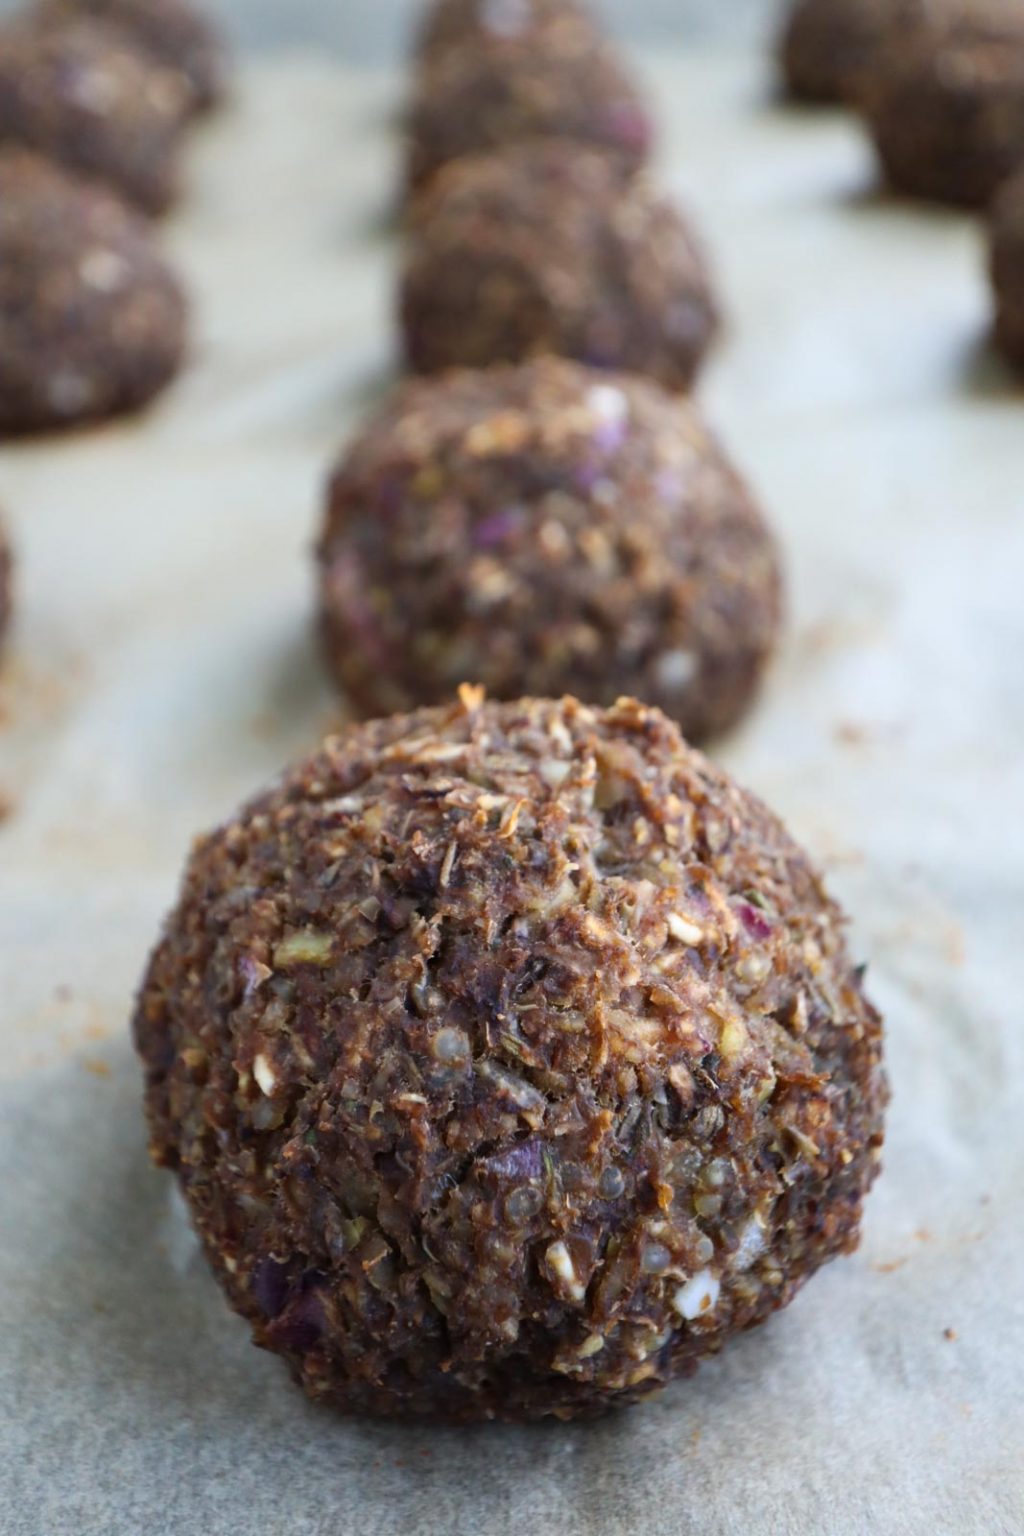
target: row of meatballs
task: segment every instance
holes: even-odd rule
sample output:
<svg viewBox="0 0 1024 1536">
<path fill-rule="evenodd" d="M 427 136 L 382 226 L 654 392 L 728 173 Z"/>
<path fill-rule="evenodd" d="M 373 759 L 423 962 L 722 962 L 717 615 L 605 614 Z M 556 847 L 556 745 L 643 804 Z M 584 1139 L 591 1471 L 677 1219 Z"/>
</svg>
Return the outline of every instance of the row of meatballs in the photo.
<svg viewBox="0 0 1024 1536">
<path fill-rule="evenodd" d="M 874 142 L 885 176 L 895 190 L 930 201 L 989 210 L 991 270 L 995 296 L 996 336 L 1007 357 L 1024 367 L 1024 10 L 1017 0 L 800 0 L 790 11 L 779 47 L 784 80 L 793 99 L 814 103 L 846 104 L 858 109 Z"/>
<path fill-rule="evenodd" d="M 646 115 L 618 60 L 580 7 L 548 0 L 437 0 L 421 34 L 410 134 L 408 249 L 402 300 L 409 363 L 419 372 L 363 428 L 335 475 L 320 553 L 324 635 L 333 667 L 354 705 L 377 718 L 348 728 L 198 844 L 142 986 L 135 1017 L 154 1160 L 176 1173 L 215 1275 L 259 1345 L 283 1357 L 308 1395 L 348 1412 L 467 1420 L 586 1416 L 646 1397 L 788 1302 L 822 1263 L 856 1246 L 863 1202 L 878 1170 L 886 1099 L 880 1023 L 846 947 L 842 916 L 779 821 L 683 740 L 727 727 L 748 703 L 776 634 L 780 600 L 776 549 L 748 492 L 684 394 L 714 324 L 708 284 L 689 232 L 637 174 L 651 135 Z"/>
<path fill-rule="evenodd" d="M 160 252 L 148 218 L 167 210 L 177 192 L 184 131 L 197 114 L 217 104 L 224 87 L 224 55 L 217 33 L 185 0 L 43 0 L 0 28 L 0 407 L 0 437 L 70 426 L 140 408 L 176 375 L 184 356 L 187 304 L 180 282 Z"/>
<path fill-rule="evenodd" d="M 692 385 L 717 329 L 717 307 L 703 254 L 685 218 L 644 174 L 654 129 L 636 86 L 590 14 L 574 4 L 482 5 L 450 0 L 431 11 L 421 34 L 409 113 L 405 245 L 398 304 L 405 359 L 414 374 L 366 425 L 334 476 L 320 552 L 323 633 L 330 665 L 351 702 L 371 716 L 443 701 L 468 677 L 499 698 L 572 694 L 604 704 L 631 693 L 661 707 L 698 741 L 731 726 L 749 706 L 773 648 L 780 619 L 781 581 L 775 544 L 748 490 L 683 392 Z"/>
</svg>

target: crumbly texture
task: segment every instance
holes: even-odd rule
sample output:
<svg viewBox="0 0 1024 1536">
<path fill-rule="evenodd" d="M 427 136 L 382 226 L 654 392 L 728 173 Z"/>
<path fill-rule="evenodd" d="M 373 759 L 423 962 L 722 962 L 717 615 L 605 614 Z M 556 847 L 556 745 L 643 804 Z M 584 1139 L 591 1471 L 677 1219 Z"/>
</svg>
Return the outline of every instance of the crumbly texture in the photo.
<svg viewBox="0 0 1024 1536">
<path fill-rule="evenodd" d="M 625 699 L 605 713 L 567 701 L 486 705 L 468 688 L 457 705 L 350 729 L 195 848 L 178 905 L 150 965 L 134 1018 L 155 1160 L 176 1171 L 210 1261 L 233 1306 L 249 1320 L 257 1343 L 283 1355 L 308 1393 L 350 1412 L 477 1419 L 588 1415 L 647 1396 L 789 1301 L 820 1264 L 856 1246 L 863 1198 L 877 1172 L 886 1097 L 879 1021 L 846 950 L 841 915 L 777 819 L 685 743 L 664 716 Z"/>
<path fill-rule="evenodd" d="M 493 698 L 574 693 L 590 701 L 608 704 L 627 691 L 663 708 L 697 741 L 727 728 L 750 706 L 776 638 L 780 619 L 780 578 L 775 545 L 750 495 L 691 404 L 649 382 L 549 358 L 515 367 L 459 372 L 405 384 L 366 426 L 335 474 L 320 552 L 323 632 L 328 660 L 351 702 L 367 716 L 442 701 L 463 681 L 483 683 Z"/>
<path fill-rule="evenodd" d="M 40 0 L 38 10 L 44 17 L 61 19 L 85 15 L 103 20 L 122 28 L 157 63 L 178 73 L 187 85 L 195 111 L 205 111 L 216 105 L 224 95 L 226 71 L 226 53 L 222 37 L 209 17 L 185 0 Z"/>
<path fill-rule="evenodd" d="M 991 223 L 991 269 L 995 300 L 995 330 L 997 341 L 1007 357 L 1024 368 L 1024 169 L 1001 190 L 994 206 Z"/>
<path fill-rule="evenodd" d="M 152 398 L 175 374 L 183 357 L 187 305 L 180 286 L 156 248 L 148 223 L 106 190 L 67 175 L 60 168 L 25 150 L 0 148 L 0 435 L 68 425 L 137 408 Z"/>
<path fill-rule="evenodd" d="M 418 73 L 409 115 L 408 181 L 411 188 L 421 188 L 443 165 L 463 155 L 483 152 L 526 139 L 549 137 L 575 138 L 602 148 L 627 174 L 647 160 L 653 136 L 650 119 L 634 85 L 613 48 L 589 27 L 580 25 L 570 16 L 558 16 L 536 26 L 525 36 L 488 36 L 450 47 Z"/>
<path fill-rule="evenodd" d="M 928 24 L 909 29 L 896 46 L 886 47 L 874 80 L 862 93 L 861 104 L 885 175 L 894 189 L 920 198 L 963 206 L 987 205 L 1002 182 L 1024 161 L 1024 8 L 1002 0 L 984 0 L 980 5 L 940 9 Z"/>
<path fill-rule="evenodd" d="M 12 558 L 9 545 L 3 524 L 0 522 L 0 645 L 2 645 L 10 622 L 12 601 L 11 588 Z"/>
<path fill-rule="evenodd" d="M 88 18 L 63 22 L 18 21 L 0 28 L 0 144 L 19 144 L 35 150 L 80 173 L 101 180 L 150 214 L 165 211 L 177 192 L 179 150 L 191 95 L 177 73 L 156 66 L 121 30 Z"/>
<path fill-rule="evenodd" d="M 898 27 L 911 24 L 927 0 L 798 0 L 788 13 L 779 44 L 780 67 L 787 92 L 792 99 L 815 104 L 836 104 L 854 102 L 877 68 L 881 52 Z"/>
<path fill-rule="evenodd" d="M 716 330 L 717 316 L 706 266 L 688 225 L 673 203 L 657 193 L 642 175 L 626 180 L 604 153 L 573 140 L 543 139 L 514 144 L 494 153 L 455 160 L 432 180 L 416 204 L 401 294 L 401 317 L 408 363 L 425 374 L 456 366 L 481 367 L 551 352 L 595 366 L 648 374 L 673 390 L 690 387 Z"/>
<path fill-rule="evenodd" d="M 514 38 L 527 36 L 538 26 L 557 18 L 570 19 L 578 26 L 596 33 L 596 27 L 587 9 L 573 0 L 434 0 L 425 9 L 415 42 L 415 56 L 421 62 L 434 61 L 449 48 L 456 46 L 474 46 L 491 38 Z"/>
</svg>

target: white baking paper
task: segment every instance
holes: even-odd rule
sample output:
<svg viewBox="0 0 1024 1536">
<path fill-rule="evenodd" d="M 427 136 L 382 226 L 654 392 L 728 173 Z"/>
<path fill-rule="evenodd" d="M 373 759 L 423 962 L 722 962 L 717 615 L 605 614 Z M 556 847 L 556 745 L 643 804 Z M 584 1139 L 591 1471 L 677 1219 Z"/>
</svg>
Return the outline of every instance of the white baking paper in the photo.
<svg viewBox="0 0 1024 1536">
<path fill-rule="evenodd" d="M 646 64 L 664 124 L 663 176 L 692 206 L 714 259 L 731 325 L 703 390 L 708 412 L 762 494 L 786 548 L 792 609 L 786 645 L 761 707 L 719 755 L 787 818 L 829 871 L 888 1021 L 893 1101 L 884 1175 L 870 1201 L 862 1251 L 821 1273 L 790 1309 L 655 1402 L 591 1425 L 459 1430 L 347 1422 L 306 1404 L 277 1361 L 254 1350 L 201 1264 L 169 1178 L 147 1167 L 138 1075 L 126 1033 L 132 994 L 193 835 L 316 740 L 337 711 L 311 643 L 311 548 L 327 462 L 388 374 L 395 249 L 386 222 L 398 162 L 393 117 L 400 83 L 298 58 L 245 69 L 234 105 L 195 141 L 189 200 L 164 232 L 197 300 L 194 366 L 145 421 L 0 450 L 0 495 L 18 553 L 18 620 L 0 680 L 0 1080 L 0 1529 L 8 1536 L 347 1536 L 620 1536 L 1019 1536 L 1024 1529 L 1024 772 L 1024 396 L 985 348 L 988 306 L 978 231 L 964 219 L 909 209 L 875 195 L 869 151 L 847 119 L 784 112 L 770 102 L 763 59 L 682 54 Z"/>
</svg>

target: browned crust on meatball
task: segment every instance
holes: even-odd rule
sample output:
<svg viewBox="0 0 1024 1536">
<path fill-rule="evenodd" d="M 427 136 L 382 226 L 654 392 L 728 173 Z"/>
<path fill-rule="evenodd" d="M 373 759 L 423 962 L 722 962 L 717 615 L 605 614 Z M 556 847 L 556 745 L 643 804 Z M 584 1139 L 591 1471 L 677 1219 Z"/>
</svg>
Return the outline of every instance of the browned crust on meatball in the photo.
<svg viewBox="0 0 1024 1536">
<path fill-rule="evenodd" d="M 570 17 L 558 17 L 539 25 L 525 37 L 480 39 L 447 49 L 418 73 L 408 118 L 408 185 L 418 190 L 444 165 L 462 155 L 484 152 L 527 139 L 550 136 L 576 139 L 602 148 L 627 172 L 637 169 L 648 158 L 653 134 L 648 112 L 613 47 L 588 27 L 581 27 Z"/>
<path fill-rule="evenodd" d="M 368 715 L 444 700 L 463 680 L 481 682 L 495 698 L 572 693 L 608 704 L 627 691 L 667 710 L 693 739 L 703 739 L 733 724 L 753 701 L 781 622 L 780 576 L 775 545 L 753 500 L 691 404 L 647 381 L 548 358 L 511 368 L 464 372 L 404 384 L 367 425 L 335 473 L 320 551 L 323 631 L 328 661 L 353 704 Z"/>
<path fill-rule="evenodd" d="M 166 211 L 177 193 L 179 151 L 191 97 L 179 75 L 156 65 L 119 29 L 88 18 L 63 22 L 17 21 L 0 28 L 0 144 L 11 143 L 33 149 L 77 172 L 106 183 L 149 214 Z"/>
<path fill-rule="evenodd" d="M 226 51 L 223 38 L 209 17 L 184 0 L 41 0 L 36 11 L 47 19 L 65 19 L 87 15 L 121 27 L 156 62 L 179 73 L 187 83 L 195 111 L 202 112 L 211 109 L 224 98 L 226 73 Z"/>
<path fill-rule="evenodd" d="M 157 251 L 148 223 L 104 188 L 77 180 L 43 159 L 22 149 L 0 149 L 0 434 L 7 435 L 69 425 L 138 408 L 153 398 L 179 370 L 184 348 L 187 306 L 178 282 Z"/>
<path fill-rule="evenodd" d="M 586 7 L 571 0 L 435 0 L 425 8 L 414 42 L 414 55 L 420 63 L 436 61 L 449 48 L 484 43 L 495 37 L 528 36 L 538 26 L 557 19 L 597 33 L 596 24 Z"/>
<path fill-rule="evenodd" d="M 415 204 L 400 301 L 406 355 L 412 369 L 426 374 L 453 367 L 480 367 L 554 353 L 594 366 L 648 374 L 673 390 L 690 387 L 718 326 L 707 266 L 689 226 L 673 203 L 657 193 L 643 176 L 626 179 L 604 153 L 571 140 L 545 139 L 512 145 L 491 154 L 461 158 L 442 169 Z"/>
<path fill-rule="evenodd" d="M 999 192 L 992 214 L 990 233 L 991 271 L 995 301 L 995 332 L 998 343 L 1007 357 L 1024 368 L 1024 169 Z"/>
<path fill-rule="evenodd" d="M 893 188 L 915 197 L 962 206 L 986 205 L 1005 178 L 1024 160 L 1024 15 L 1018 7 L 989 0 L 964 10 L 942 8 L 926 23 L 910 29 L 885 51 L 873 83 L 862 92 L 861 103 L 885 176 Z"/>
<path fill-rule="evenodd" d="M 176 1170 L 211 1265 L 259 1344 L 284 1356 L 307 1393 L 350 1412 L 480 1419 L 586 1415 L 648 1395 L 790 1300 L 821 1263 L 856 1247 L 863 1198 L 877 1171 L 886 1098 L 879 1021 L 845 948 L 842 917 L 777 819 L 685 743 L 666 718 L 627 699 L 603 712 L 567 700 L 491 705 L 467 688 L 459 705 L 349 729 L 195 848 L 177 908 L 152 959 L 135 1015 L 154 1159 Z"/>
</svg>

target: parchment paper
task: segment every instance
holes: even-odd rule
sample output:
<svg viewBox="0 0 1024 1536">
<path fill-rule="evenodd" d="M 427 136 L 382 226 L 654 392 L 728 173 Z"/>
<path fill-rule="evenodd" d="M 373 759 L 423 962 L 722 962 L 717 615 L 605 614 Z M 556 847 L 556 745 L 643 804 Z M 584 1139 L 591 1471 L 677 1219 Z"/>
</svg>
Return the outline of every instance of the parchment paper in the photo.
<svg viewBox="0 0 1024 1536">
<path fill-rule="evenodd" d="M 984 349 L 988 304 L 976 231 L 963 220 L 909 211 L 873 195 L 870 154 L 845 119 L 784 114 L 768 102 L 762 60 L 720 54 L 651 60 L 646 68 L 665 123 L 664 174 L 699 216 L 716 262 L 732 325 L 704 390 L 708 411 L 762 493 L 786 544 L 792 597 L 788 641 L 761 708 L 719 755 L 781 812 L 831 872 L 887 1018 L 894 1096 L 884 1176 L 870 1202 L 862 1252 L 824 1271 L 789 1310 L 656 1402 L 592 1425 L 462 1431 L 349 1423 L 306 1405 L 277 1361 L 254 1350 L 201 1264 L 170 1180 L 146 1166 L 138 1073 L 125 1034 L 132 994 L 191 838 L 313 741 L 336 710 L 310 642 L 310 547 L 325 464 L 388 373 L 394 250 L 386 232 L 397 83 L 294 58 L 246 71 L 235 106 L 196 143 L 190 200 L 166 234 L 197 296 L 195 364 L 180 386 L 145 422 L 2 451 L 0 493 L 18 549 L 18 623 L 0 681 L 0 788 L 10 804 L 0 835 L 0 1526 L 7 1536 L 460 1533 L 639 1534 L 1017 1536 L 1024 1528 L 1024 1029 L 1022 1025 L 1024 398 Z"/>
</svg>

